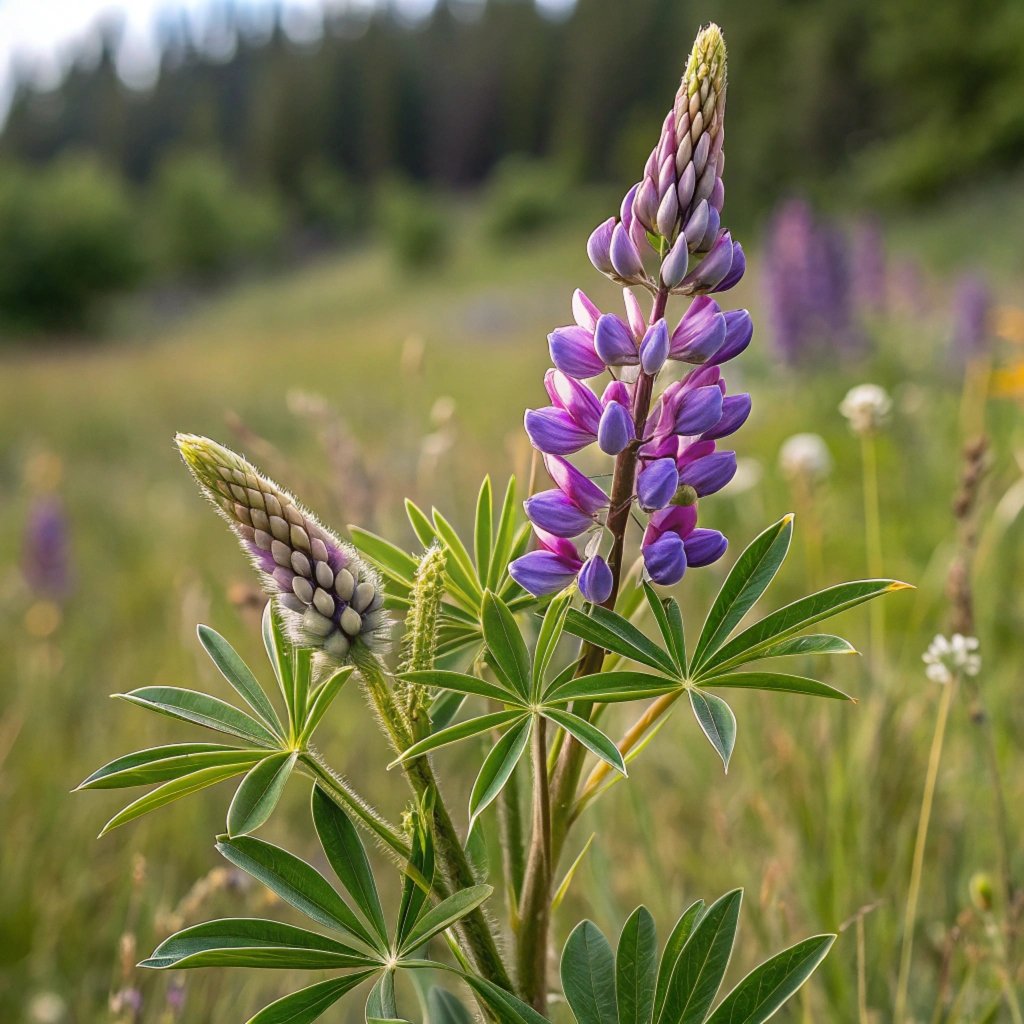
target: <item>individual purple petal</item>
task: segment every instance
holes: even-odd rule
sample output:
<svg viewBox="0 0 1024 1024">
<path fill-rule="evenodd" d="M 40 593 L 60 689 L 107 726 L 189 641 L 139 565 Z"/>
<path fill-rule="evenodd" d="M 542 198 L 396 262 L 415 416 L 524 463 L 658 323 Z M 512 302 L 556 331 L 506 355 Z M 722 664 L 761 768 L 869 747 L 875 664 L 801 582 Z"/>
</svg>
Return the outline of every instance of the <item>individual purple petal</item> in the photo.
<svg viewBox="0 0 1024 1024">
<path fill-rule="evenodd" d="M 609 382 L 601 396 L 601 403 L 606 406 L 609 402 L 615 402 L 627 408 L 631 407 L 632 399 L 629 387 L 625 382 L 618 380 L 614 380 Z"/>
<path fill-rule="evenodd" d="M 744 275 L 746 267 L 745 254 L 742 245 L 734 242 L 733 247 L 732 263 L 729 272 L 718 284 L 715 288 L 715 292 L 724 292 L 734 287 Z"/>
<path fill-rule="evenodd" d="M 683 542 L 688 566 L 696 568 L 708 565 L 718 560 L 725 552 L 728 546 L 728 541 L 722 533 L 716 530 L 697 528 Z"/>
<path fill-rule="evenodd" d="M 623 297 L 627 315 L 627 321 L 634 338 L 642 338 L 646 330 L 647 323 L 638 301 L 631 289 L 623 288 Z"/>
<path fill-rule="evenodd" d="M 556 367 L 572 377 L 583 379 L 595 376 L 603 372 L 606 367 L 595 351 L 591 333 L 578 326 L 559 327 L 548 336 L 550 355 Z"/>
<path fill-rule="evenodd" d="M 579 570 L 579 565 L 547 550 L 538 550 L 528 553 L 514 560 L 508 567 L 509 575 L 522 587 L 535 596 L 543 596 L 561 591 L 574 580 Z"/>
<path fill-rule="evenodd" d="M 594 604 L 603 604 L 610 597 L 613 587 L 613 577 L 610 569 L 604 558 L 599 555 L 595 555 L 588 559 L 584 564 L 579 574 L 578 581 L 579 589 L 585 600 Z"/>
<path fill-rule="evenodd" d="M 621 223 L 616 225 L 612 233 L 610 255 L 611 263 L 617 276 L 625 280 L 631 280 L 643 277 L 643 266 L 638 249 L 629 235 L 626 228 Z"/>
<path fill-rule="evenodd" d="M 743 352 L 749 344 L 753 333 L 753 324 L 749 312 L 744 309 L 728 311 L 724 316 L 726 328 L 725 340 L 714 356 L 714 362 L 719 363 L 726 362 Z"/>
<path fill-rule="evenodd" d="M 702 439 L 719 439 L 730 435 L 740 428 L 749 416 L 751 409 L 751 396 L 745 392 L 737 395 L 727 397 L 723 400 L 721 417 L 714 427 L 703 432 Z"/>
<path fill-rule="evenodd" d="M 675 228 L 679 213 L 678 198 L 674 183 L 671 179 L 674 178 L 674 159 L 669 157 L 666 162 L 670 169 L 669 180 L 664 191 L 656 216 L 657 233 L 666 238 L 670 238 Z"/>
<path fill-rule="evenodd" d="M 679 477 L 674 458 L 661 458 L 646 464 L 640 471 L 637 478 L 637 495 L 641 508 L 648 512 L 661 509 L 668 505 L 679 486 Z"/>
<path fill-rule="evenodd" d="M 616 315 L 605 313 L 598 319 L 593 338 L 593 348 L 606 365 L 636 365 L 639 360 L 636 343 L 629 328 L 623 320 Z"/>
<path fill-rule="evenodd" d="M 643 548 L 642 552 L 645 568 L 652 581 L 660 585 L 669 586 L 679 582 L 684 576 L 687 565 L 687 559 L 684 543 L 676 533 L 666 533 L 653 543 Z"/>
<path fill-rule="evenodd" d="M 681 470 L 679 476 L 680 483 L 689 485 L 702 497 L 715 493 L 728 484 L 735 474 L 737 466 L 735 451 L 713 452 L 690 463 Z"/>
<path fill-rule="evenodd" d="M 726 230 L 711 248 L 707 255 L 684 279 L 681 287 L 690 291 L 711 291 L 724 279 L 731 269 L 733 254 L 733 246 L 730 234 Z"/>
<path fill-rule="evenodd" d="M 594 441 L 595 435 L 577 425 L 569 414 L 561 410 L 548 407 L 536 410 L 527 410 L 525 417 L 525 428 L 532 443 L 538 450 L 550 454 L 565 455 L 579 451 Z"/>
<path fill-rule="evenodd" d="M 602 411 L 601 403 L 591 389 L 574 378 L 556 370 L 548 370 L 545 375 L 544 384 L 553 404 L 566 411 L 578 425 L 592 434 L 596 434 L 597 427 Z"/>
<path fill-rule="evenodd" d="M 704 237 L 699 244 L 698 249 L 701 251 L 710 251 L 717 241 L 721 227 L 721 223 L 720 214 L 718 210 L 709 204 L 708 217 L 708 225 L 706 229 Z M 701 184 L 707 181 L 706 174 L 698 184 L 698 193 L 702 191 Z M 703 198 L 710 198 L 710 188 L 708 188 L 708 196 Z"/>
<path fill-rule="evenodd" d="M 640 350 L 640 360 L 643 371 L 648 374 L 655 374 L 659 372 L 667 359 L 670 345 L 668 330 L 664 319 L 660 319 L 648 329 L 641 343 Z"/>
<path fill-rule="evenodd" d="M 531 522 L 542 529 L 558 537 L 569 538 L 577 536 L 585 531 L 593 525 L 593 518 L 580 509 L 572 500 L 559 489 L 550 489 L 531 496 L 524 504 L 527 515 Z"/>
<path fill-rule="evenodd" d="M 674 505 L 651 514 L 641 545 L 645 547 L 657 541 L 663 534 L 672 533 L 684 538 L 694 530 L 697 520 L 697 509 L 694 505 L 680 506 Z"/>
<path fill-rule="evenodd" d="M 625 449 L 635 437 L 635 430 L 632 418 L 627 408 L 618 402 L 613 401 L 606 406 L 599 424 L 597 434 L 598 445 L 605 454 L 615 456 Z"/>
<path fill-rule="evenodd" d="M 544 549 L 558 556 L 564 561 L 575 566 L 576 572 L 583 563 L 575 544 L 572 540 L 558 537 L 545 531 L 541 528 L 535 527 L 534 531 L 537 542 Z"/>
<path fill-rule="evenodd" d="M 608 505 L 608 498 L 604 491 L 577 468 L 561 457 L 546 454 L 544 461 L 547 472 L 559 489 L 584 512 L 591 516 Z"/>
<path fill-rule="evenodd" d="M 723 411 L 723 398 L 721 390 L 715 383 L 685 391 L 679 404 L 674 425 L 674 432 L 683 436 L 688 436 L 702 434 L 712 428 L 720 421 Z"/>
<path fill-rule="evenodd" d="M 592 334 L 595 328 L 597 321 L 601 314 L 600 310 L 581 289 L 576 289 L 573 294 L 572 303 L 573 316 L 578 326 Z"/>
<path fill-rule="evenodd" d="M 587 255 L 596 269 L 601 272 L 609 275 L 613 273 L 613 267 L 610 256 L 610 249 L 613 231 L 616 225 L 615 218 L 609 218 L 595 229 L 590 236 L 587 243 Z"/>
<path fill-rule="evenodd" d="M 678 286 L 686 276 L 690 255 L 688 246 L 684 237 L 680 237 L 663 261 L 661 269 L 661 280 L 667 288 L 672 289 Z"/>
<path fill-rule="evenodd" d="M 704 363 L 717 353 L 727 337 L 727 321 L 716 302 L 708 296 L 698 296 L 693 302 L 672 333 L 669 358 L 696 363 Z"/>
<path fill-rule="evenodd" d="M 655 230 L 655 219 L 657 215 L 659 201 L 656 184 L 652 178 L 646 176 L 635 195 L 633 206 L 633 211 L 635 215 L 644 225 L 648 230 Z"/>
<path fill-rule="evenodd" d="M 693 211 L 684 229 L 684 236 L 691 250 L 695 250 L 704 237 L 707 230 L 709 219 L 709 206 L 706 200 L 702 200 Z"/>
</svg>

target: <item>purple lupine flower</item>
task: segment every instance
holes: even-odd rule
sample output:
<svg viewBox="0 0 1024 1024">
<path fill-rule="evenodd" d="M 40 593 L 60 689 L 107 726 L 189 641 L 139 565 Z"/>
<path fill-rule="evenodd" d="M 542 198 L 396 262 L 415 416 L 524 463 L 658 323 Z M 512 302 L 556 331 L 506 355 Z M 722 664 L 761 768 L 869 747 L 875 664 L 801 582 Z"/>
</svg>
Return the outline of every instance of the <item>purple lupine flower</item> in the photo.
<svg viewBox="0 0 1024 1024">
<path fill-rule="evenodd" d="M 66 599 L 72 587 L 69 529 L 68 519 L 63 505 L 55 495 L 44 495 L 34 499 L 30 506 L 24 534 L 22 554 L 22 573 L 26 583 L 39 596 L 56 602 Z"/>
<path fill-rule="evenodd" d="M 854 226 L 851 242 L 851 285 L 853 302 L 856 309 L 869 311 L 875 315 L 884 314 L 888 307 L 888 280 L 885 241 L 880 222 L 872 217 L 861 221 Z"/>
<path fill-rule="evenodd" d="M 550 337 L 554 368 L 544 378 L 551 406 L 526 411 L 526 429 L 534 446 L 545 454 L 545 465 L 555 487 L 530 496 L 525 505 L 540 546 L 512 562 L 510 573 L 524 588 L 537 595 L 553 593 L 575 582 L 587 602 L 608 603 L 617 587 L 617 575 L 599 551 L 608 526 L 619 543 L 622 530 L 641 513 L 649 516 L 640 546 L 647 578 L 665 586 L 679 582 L 688 566 L 706 566 L 721 557 L 728 544 L 721 532 L 697 527 L 698 500 L 725 487 L 736 472 L 736 452 L 718 450 L 716 442 L 736 432 L 750 415 L 750 395 L 728 393 L 720 365 L 742 353 L 752 339 L 753 325 L 747 310 L 724 312 L 710 293 L 726 291 L 740 281 L 746 265 L 744 251 L 721 222 L 725 188 L 722 182 L 726 69 L 724 41 L 714 24 L 699 33 L 678 93 L 641 181 L 626 193 L 617 215 L 595 229 L 588 242 L 588 255 L 599 272 L 626 285 L 643 287 L 657 295 L 651 316 L 645 315 L 631 286 L 624 289 L 625 317 L 602 311 L 579 290 L 573 295 L 574 326 L 557 329 Z M 594 443 L 616 461 L 611 477 L 613 498 L 565 458 Z M 676 295 L 690 297 L 689 306 L 672 330 L 664 317 L 669 298 Z M 588 381 L 606 370 L 612 378 L 600 396 Z M 672 366 L 680 361 L 696 367 L 680 380 Z M 571 538 L 589 534 L 584 556 Z M 648 266 L 654 253 L 661 262 L 656 270 Z M 654 386 L 665 377 L 660 396 Z"/>
<path fill-rule="evenodd" d="M 344 662 L 358 643 L 376 651 L 388 646 L 391 622 L 383 606 L 384 595 L 380 578 L 350 545 L 344 544 L 294 498 L 234 452 L 206 438 L 180 433 L 175 440 L 186 464 L 206 496 L 228 522 L 261 577 L 266 591 L 278 600 L 297 643 L 316 648 L 333 661 Z"/>
<path fill-rule="evenodd" d="M 962 363 L 986 352 L 990 337 L 990 324 L 992 312 L 992 295 L 984 279 L 976 274 L 967 274 L 960 278 L 955 287 L 953 299 L 953 331 L 952 336 L 953 352 Z"/>
</svg>

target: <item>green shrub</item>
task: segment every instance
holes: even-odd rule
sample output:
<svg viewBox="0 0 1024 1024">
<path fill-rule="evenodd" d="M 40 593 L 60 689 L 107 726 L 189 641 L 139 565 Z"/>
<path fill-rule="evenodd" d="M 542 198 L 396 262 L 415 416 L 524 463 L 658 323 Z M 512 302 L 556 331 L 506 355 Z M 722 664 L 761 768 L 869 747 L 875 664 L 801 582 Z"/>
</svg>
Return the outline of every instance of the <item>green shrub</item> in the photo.
<svg viewBox="0 0 1024 1024">
<path fill-rule="evenodd" d="M 450 240 L 449 220 L 439 201 L 424 189 L 400 180 L 390 180 L 378 193 L 378 215 L 379 227 L 392 250 L 396 262 L 402 269 L 422 271 L 440 265 L 447 256 Z"/>
<path fill-rule="evenodd" d="M 509 157 L 495 169 L 485 192 L 485 225 L 488 233 L 497 238 L 517 238 L 533 234 L 557 222 L 564 217 L 570 198 L 570 186 L 567 173 L 552 164 L 523 157 Z"/>
<path fill-rule="evenodd" d="M 196 152 L 178 154 L 167 158 L 158 170 L 151 197 L 155 246 L 166 268 L 173 273 L 203 279 L 214 278 L 239 265 L 268 260 L 279 251 L 285 223 L 282 209 L 274 196 L 241 187 L 223 161 L 213 154 Z"/>
<path fill-rule="evenodd" d="M 145 269 L 135 210 L 123 180 L 86 155 L 68 155 L 42 168 L 8 165 L 0 169 L 0 318 L 7 327 L 35 329 L 78 329 L 89 325 L 108 296 L 136 285 Z"/>
<path fill-rule="evenodd" d="M 337 239 L 350 237 L 360 232 L 367 224 L 366 204 L 359 190 L 343 172 L 322 161 L 317 161 L 305 167 L 301 179 L 301 202 L 304 219 L 311 226 Z"/>
</svg>

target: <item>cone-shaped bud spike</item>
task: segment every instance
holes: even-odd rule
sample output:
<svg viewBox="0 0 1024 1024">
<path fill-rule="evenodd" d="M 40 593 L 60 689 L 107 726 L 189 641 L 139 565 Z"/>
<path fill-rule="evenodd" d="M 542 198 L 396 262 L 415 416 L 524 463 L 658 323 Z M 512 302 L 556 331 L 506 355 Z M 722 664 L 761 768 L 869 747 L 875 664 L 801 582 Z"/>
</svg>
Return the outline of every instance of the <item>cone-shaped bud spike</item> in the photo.
<svg viewBox="0 0 1024 1024">
<path fill-rule="evenodd" d="M 277 598 L 296 643 L 319 649 L 329 659 L 339 662 L 346 660 L 353 645 L 359 643 L 378 651 L 388 647 L 391 621 L 383 610 L 384 595 L 379 577 L 351 546 L 340 541 L 288 492 L 274 483 L 239 455 L 205 437 L 179 433 L 175 441 L 186 464 L 205 494 L 232 528 L 261 577 L 265 591 Z"/>
</svg>

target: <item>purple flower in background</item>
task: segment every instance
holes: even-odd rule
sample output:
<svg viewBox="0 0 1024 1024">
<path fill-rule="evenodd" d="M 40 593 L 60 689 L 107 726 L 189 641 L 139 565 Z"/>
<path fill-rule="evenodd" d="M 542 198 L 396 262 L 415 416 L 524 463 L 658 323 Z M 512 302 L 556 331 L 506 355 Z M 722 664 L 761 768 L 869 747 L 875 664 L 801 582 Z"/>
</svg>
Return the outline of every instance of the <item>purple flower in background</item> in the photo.
<svg viewBox="0 0 1024 1024">
<path fill-rule="evenodd" d="M 746 267 L 744 251 L 721 222 L 725 191 L 722 179 L 726 74 L 724 41 L 714 24 L 699 33 L 673 106 L 640 181 L 627 192 L 617 214 L 597 227 L 588 241 L 588 255 L 599 272 L 629 286 L 624 289 L 625 316 L 600 310 L 582 291 L 575 291 L 572 304 L 574 324 L 556 329 L 548 338 L 553 364 L 544 381 L 550 405 L 525 412 L 525 428 L 555 486 L 532 495 L 524 504 L 539 546 L 510 565 L 511 576 L 535 596 L 556 593 L 575 582 L 586 601 L 600 605 L 613 601 L 619 583 L 624 536 L 634 520 L 641 523 L 640 549 L 646 576 L 662 586 L 679 582 L 688 567 L 706 566 L 721 557 L 728 545 L 721 532 L 697 527 L 699 499 L 725 488 L 736 472 L 736 452 L 718 450 L 717 442 L 739 430 L 751 411 L 749 394 L 729 394 L 720 366 L 746 350 L 754 330 L 747 310 L 724 311 L 710 293 L 723 292 L 738 282 Z M 615 461 L 592 480 L 566 458 L 594 445 Z M 682 295 L 690 300 L 684 313 L 666 317 L 670 298 Z M 633 287 L 646 288 L 655 297 L 650 314 L 643 311 Z M 611 380 L 601 391 L 593 381 L 606 372 Z M 583 556 L 573 539 L 587 535 Z M 680 362 L 692 367 L 680 375 Z M 608 481 L 608 491 L 594 480 Z"/>
<path fill-rule="evenodd" d="M 860 221 L 854 227 L 851 240 L 851 287 L 855 309 L 867 311 L 876 316 L 885 313 L 888 307 L 886 250 L 883 232 L 879 222 L 873 218 Z"/>
<path fill-rule="evenodd" d="M 771 220 L 764 255 L 766 296 L 773 325 L 773 337 L 780 356 L 793 365 L 809 359 L 827 359 L 856 353 L 862 348 L 863 338 L 855 323 L 849 253 L 844 235 L 832 225 L 817 220 L 808 204 L 802 200 L 790 200 L 782 205 Z"/>
<path fill-rule="evenodd" d="M 69 525 L 64 506 L 55 495 L 44 495 L 34 499 L 30 506 L 24 534 L 22 554 L 22 573 L 27 584 L 38 596 L 56 601 L 62 601 L 69 595 L 72 584 Z"/>
<path fill-rule="evenodd" d="M 992 304 L 992 296 L 986 281 L 976 274 L 969 274 L 960 278 L 956 284 L 953 299 L 953 322 L 952 345 L 954 354 L 961 363 L 985 353 L 989 345 Z"/>
</svg>

